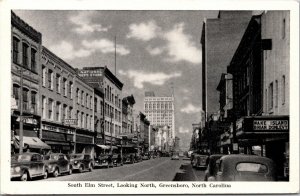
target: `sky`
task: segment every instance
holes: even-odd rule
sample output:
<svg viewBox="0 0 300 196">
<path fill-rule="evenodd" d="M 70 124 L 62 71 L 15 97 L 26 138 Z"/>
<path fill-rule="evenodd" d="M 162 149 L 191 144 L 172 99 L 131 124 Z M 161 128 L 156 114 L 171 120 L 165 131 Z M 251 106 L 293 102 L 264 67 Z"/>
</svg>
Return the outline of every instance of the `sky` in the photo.
<svg viewBox="0 0 300 196">
<path fill-rule="evenodd" d="M 116 75 L 124 85 L 123 92 L 123 97 L 133 94 L 136 100 L 135 111 L 143 111 L 143 103 L 145 91 L 154 91 L 156 96 L 171 96 L 173 83 L 175 102 L 175 120 L 176 134 L 180 139 L 180 144 L 183 149 L 189 148 L 192 132 L 192 123 L 199 123 L 202 99 L 201 92 L 201 77 L 202 55 L 200 40 L 203 22 L 205 18 L 216 18 L 219 11 L 102 11 L 52 11 L 14 10 L 15 13 L 36 30 L 42 33 L 42 44 L 72 66 L 76 68 L 81 68 L 87 66 L 106 66 L 114 73 L 115 56 L 114 41 L 116 36 L 117 50 L 117 66 Z"/>
</svg>

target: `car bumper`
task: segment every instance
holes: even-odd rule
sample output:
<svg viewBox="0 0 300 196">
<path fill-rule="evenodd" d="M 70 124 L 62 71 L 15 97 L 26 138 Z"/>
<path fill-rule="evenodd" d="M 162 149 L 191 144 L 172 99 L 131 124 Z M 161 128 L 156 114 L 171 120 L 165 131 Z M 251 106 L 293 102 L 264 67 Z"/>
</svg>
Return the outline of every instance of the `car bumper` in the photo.
<svg viewBox="0 0 300 196">
<path fill-rule="evenodd" d="M 94 166 L 97 167 L 101 167 L 108 166 L 108 162 L 103 163 L 99 163 L 95 162 Z"/>
</svg>

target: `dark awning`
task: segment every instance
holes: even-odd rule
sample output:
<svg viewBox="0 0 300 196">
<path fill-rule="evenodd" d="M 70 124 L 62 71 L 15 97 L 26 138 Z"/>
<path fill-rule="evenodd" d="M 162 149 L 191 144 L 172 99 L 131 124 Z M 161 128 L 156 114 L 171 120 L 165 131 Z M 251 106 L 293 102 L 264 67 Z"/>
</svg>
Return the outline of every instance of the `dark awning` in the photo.
<svg viewBox="0 0 300 196">
<path fill-rule="evenodd" d="M 31 137 L 23 136 L 23 140 L 24 146 L 27 145 L 30 147 L 28 148 L 41 149 L 51 149 L 51 147 L 39 139 L 40 138 L 35 137 Z M 15 136 L 18 141 L 19 144 L 19 136 Z"/>
</svg>

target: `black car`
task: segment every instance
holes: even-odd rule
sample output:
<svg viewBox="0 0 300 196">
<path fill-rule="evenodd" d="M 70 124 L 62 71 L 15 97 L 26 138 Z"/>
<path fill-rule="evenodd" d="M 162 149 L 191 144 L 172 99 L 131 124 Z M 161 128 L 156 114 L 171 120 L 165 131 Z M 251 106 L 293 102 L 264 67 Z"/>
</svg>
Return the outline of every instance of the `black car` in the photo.
<svg viewBox="0 0 300 196">
<path fill-rule="evenodd" d="M 70 154 L 69 157 L 70 157 L 70 161 L 72 170 L 78 170 L 80 173 L 86 170 L 91 171 L 93 170 L 94 165 L 94 161 L 90 154 Z"/>
</svg>

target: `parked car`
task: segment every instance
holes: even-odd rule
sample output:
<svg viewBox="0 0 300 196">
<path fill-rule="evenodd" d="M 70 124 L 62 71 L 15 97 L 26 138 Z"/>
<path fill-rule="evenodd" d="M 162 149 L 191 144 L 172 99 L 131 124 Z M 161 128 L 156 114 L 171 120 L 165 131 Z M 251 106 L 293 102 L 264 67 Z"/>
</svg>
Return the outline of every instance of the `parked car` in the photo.
<svg viewBox="0 0 300 196">
<path fill-rule="evenodd" d="M 42 176 L 45 180 L 48 176 L 49 171 L 43 160 L 43 158 L 41 154 L 35 153 L 21 153 L 23 154 L 18 154 L 12 155 L 11 160 L 11 179 L 19 178 L 22 181 L 26 181 L 32 179 L 33 177 L 37 177 Z"/>
<path fill-rule="evenodd" d="M 179 155 L 176 153 L 174 153 L 171 158 L 171 160 L 179 160 Z"/>
<path fill-rule="evenodd" d="M 274 163 L 271 159 L 264 157 L 253 155 L 245 155 L 238 154 L 234 155 L 228 155 L 221 157 L 219 161 L 217 161 L 219 166 L 218 165 L 218 170 L 216 175 L 208 178 L 208 181 L 276 181 L 276 176 L 275 171 L 276 171 Z"/>
<path fill-rule="evenodd" d="M 192 162 L 192 166 L 197 168 L 206 169 L 206 168 L 208 164 L 208 155 L 204 155 L 194 154 L 194 156 Z"/>
<path fill-rule="evenodd" d="M 142 160 L 149 160 L 150 158 L 150 154 L 148 153 L 144 153 L 142 157 Z"/>
<path fill-rule="evenodd" d="M 117 153 L 114 154 L 110 156 L 112 156 L 112 160 L 113 166 L 117 166 L 115 167 L 119 166 L 122 166 L 123 164 L 123 163 L 122 159 L 121 154 Z"/>
<path fill-rule="evenodd" d="M 206 170 L 205 173 L 204 181 L 208 181 L 208 178 L 212 176 L 215 176 L 218 170 L 217 166 L 218 166 L 216 162 L 223 156 L 225 155 L 223 154 L 212 154 L 214 155 L 210 155 L 208 159 L 208 165 Z"/>
<path fill-rule="evenodd" d="M 103 154 L 105 155 L 101 155 L 95 158 L 94 163 L 94 167 L 105 167 L 110 168 L 108 167 L 113 167 L 113 165 L 110 157 L 108 156 L 110 155 Z"/>
<path fill-rule="evenodd" d="M 123 157 L 123 163 L 128 163 L 132 164 L 136 162 L 135 158 L 135 154 L 133 153 L 127 153 L 129 154 L 124 154 Z"/>
<path fill-rule="evenodd" d="M 70 176 L 72 173 L 72 167 L 69 160 L 68 159 L 65 154 L 59 153 L 52 153 L 48 155 L 45 155 L 44 157 L 44 161 L 48 168 L 49 174 L 52 174 L 53 177 L 57 177 L 59 175 L 63 173 L 68 173 Z"/>
<path fill-rule="evenodd" d="M 90 154 L 70 154 L 70 161 L 72 168 L 73 172 L 74 170 L 78 170 L 80 173 L 86 170 L 91 171 L 93 170 L 94 165 L 94 161 Z"/>
</svg>

